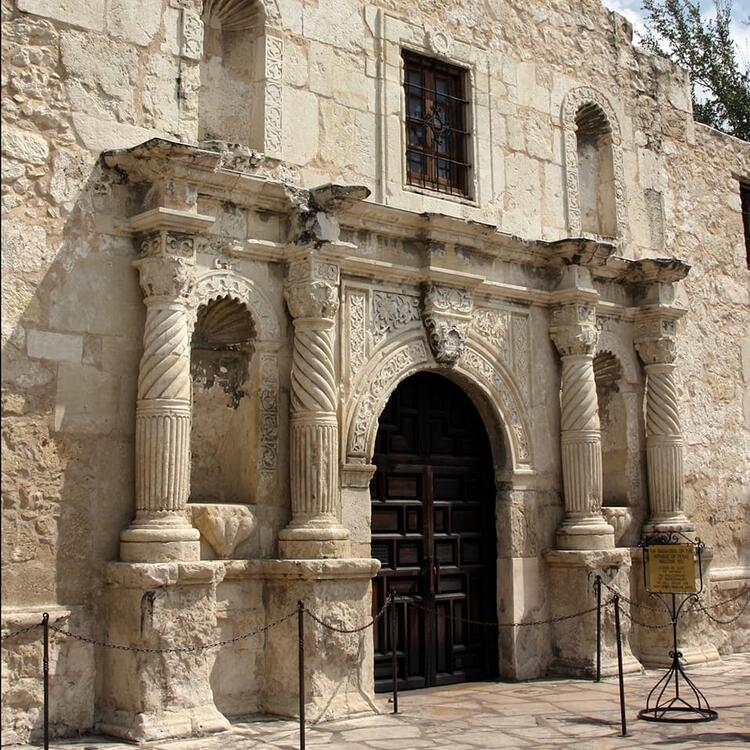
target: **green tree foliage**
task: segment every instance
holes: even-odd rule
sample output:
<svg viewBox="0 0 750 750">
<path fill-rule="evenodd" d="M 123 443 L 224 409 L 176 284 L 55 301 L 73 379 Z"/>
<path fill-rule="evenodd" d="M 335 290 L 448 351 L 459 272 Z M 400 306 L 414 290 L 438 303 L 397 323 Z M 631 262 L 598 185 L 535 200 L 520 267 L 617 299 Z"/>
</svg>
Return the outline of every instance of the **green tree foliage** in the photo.
<svg viewBox="0 0 750 750">
<path fill-rule="evenodd" d="M 643 0 L 646 13 L 646 32 L 643 42 L 648 49 L 669 58 L 686 69 L 691 77 L 694 115 L 696 120 L 745 140 L 750 140 L 750 69 L 746 61 L 741 66 L 730 32 L 732 0 L 715 0 L 716 18 L 706 20 L 701 15 L 700 3 L 689 0 Z"/>
</svg>

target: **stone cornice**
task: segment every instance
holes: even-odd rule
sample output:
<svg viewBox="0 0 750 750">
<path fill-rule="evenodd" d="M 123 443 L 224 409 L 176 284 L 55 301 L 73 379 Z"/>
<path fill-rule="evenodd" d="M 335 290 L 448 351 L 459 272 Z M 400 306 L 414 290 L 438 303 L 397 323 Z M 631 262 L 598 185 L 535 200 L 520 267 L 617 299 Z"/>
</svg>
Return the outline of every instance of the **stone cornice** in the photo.
<svg viewBox="0 0 750 750">
<path fill-rule="evenodd" d="M 431 252 L 449 245 L 502 263 L 515 264 L 556 273 L 571 265 L 586 268 L 596 282 L 613 282 L 633 286 L 634 306 L 658 295 L 653 289 L 665 288 L 685 278 L 690 266 L 676 258 L 628 259 L 616 255 L 617 245 L 584 236 L 553 241 L 532 240 L 499 231 L 494 225 L 433 213 L 418 213 L 367 201 L 367 187 L 327 184 L 308 190 L 277 181 L 258 173 L 241 172 L 223 167 L 220 152 L 162 139 L 152 139 L 132 148 L 104 153 L 106 165 L 124 171 L 133 182 L 179 180 L 193 185 L 201 195 L 262 210 L 304 217 L 315 213 L 331 224 L 331 237 L 321 236 L 315 244 L 339 264 L 343 274 L 364 278 L 412 283 L 434 282 L 470 288 L 479 296 L 498 296 L 545 305 L 553 303 L 549 287 L 518 285 L 446 265 L 439 252 Z M 416 264 L 402 265 L 370 257 L 362 257 L 355 244 L 334 241 L 340 227 L 351 232 L 362 231 L 423 245 Z M 292 229 L 288 243 L 226 239 L 228 255 L 277 262 L 288 261 L 296 251 Z M 151 221 L 163 221 L 170 225 L 181 221 L 189 231 L 199 231 L 197 225 L 210 218 L 172 208 L 168 217 L 157 205 L 157 215 L 147 211 L 128 221 L 127 231 L 138 232 Z"/>
</svg>

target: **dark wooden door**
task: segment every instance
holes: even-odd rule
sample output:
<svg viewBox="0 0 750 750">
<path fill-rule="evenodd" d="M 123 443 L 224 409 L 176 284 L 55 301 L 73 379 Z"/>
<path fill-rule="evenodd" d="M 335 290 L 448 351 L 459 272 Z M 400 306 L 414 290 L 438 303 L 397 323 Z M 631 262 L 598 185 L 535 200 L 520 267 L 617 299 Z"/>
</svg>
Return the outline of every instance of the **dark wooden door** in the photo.
<svg viewBox="0 0 750 750">
<path fill-rule="evenodd" d="M 374 458 L 377 469 L 371 485 L 372 509 L 372 554 L 383 565 L 373 584 L 373 611 L 377 613 L 392 590 L 400 598 L 397 610 L 398 634 L 397 648 L 399 688 L 408 689 L 494 677 L 497 672 L 497 629 L 469 624 L 465 620 L 496 622 L 496 574 L 494 475 L 489 443 L 480 417 L 469 398 L 458 386 L 440 375 L 422 372 L 404 381 L 393 394 L 380 418 Z M 392 689 L 390 618 L 389 612 L 375 627 L 375 687 L 378 692 Z"/>
</svg>

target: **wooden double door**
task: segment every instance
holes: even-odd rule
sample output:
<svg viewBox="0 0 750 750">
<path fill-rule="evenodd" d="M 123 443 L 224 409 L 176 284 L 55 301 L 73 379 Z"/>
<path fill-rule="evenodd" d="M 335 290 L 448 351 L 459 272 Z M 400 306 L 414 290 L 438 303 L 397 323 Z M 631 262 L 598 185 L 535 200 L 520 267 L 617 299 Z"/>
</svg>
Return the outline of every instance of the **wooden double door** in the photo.
<svg viewBox="0 0 750 750">
<path fill-rule="evenodd" d="M 494 677 L 497 673 L 497 629 L 465 621 L 496 622 L 496 552 L 494 471 L 488 439 L 480 416 L 466 394 L 450 380 L 434 373 L 420 373 L 404 381 L 395 391 L 380 418 L 374 458 L 377 469 L 371 484 L 372 512 L 372 555 L 381 561 L 381 569 L 373 584 L 373 613 L 378 612 L 391 591 L 397 595 L 397 644 L 391 643 L 390 611 L 378 622 L 374 634 L 376 691 L 392 690 L 392 647 L 397 649 L 399 689 L 418 688 Z"/>
</svg>

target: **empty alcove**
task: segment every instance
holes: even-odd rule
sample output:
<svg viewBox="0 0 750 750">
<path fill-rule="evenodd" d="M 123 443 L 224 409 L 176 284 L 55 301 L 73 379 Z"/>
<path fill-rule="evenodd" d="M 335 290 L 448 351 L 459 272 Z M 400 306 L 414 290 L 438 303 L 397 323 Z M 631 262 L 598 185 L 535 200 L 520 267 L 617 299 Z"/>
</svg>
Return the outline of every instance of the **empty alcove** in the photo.
<svg viewBox="0 0 750 750">
<path fill-rule="evenodd" d="M 617 235 L 617 226 L 614 164 L 612 145 L 612 129 L 604 111 L 596 104 L 589 102 L 579 108 L 575 116 L 576 142 L 578 162 L 579 200 L 581 220 L 581 230 L 586 233 L 612 237 Z"/>
<path fill-rule="evenodd" d="M 609 352 L 601 352 L 596 355 L 593 363 L 601 430 L 603 493 L 603 505 L 608 506 L 629 506 L 630 482 L 628 471 L 628 453 L 627 412 L 625 400 L 621 391 L 622 367 L 617 357 Z"/>
<path fill-rule="evenodd" d="M 263 143 L 262 112 L 263 108 L 264 28 L 264 14 L 262 5 L 256 0 L 205 0 L 203 16 L 204 32 L 203 54 L 200 66 L 199 137 L 201 141 L 224 141 L 261 150 Z"/>
<path fill-rule="evenodd" d="M 222 297 L 198 308 L 196 323 L 192 339 L 191 366 L 193 397 L 191 440 L 191 502 L 250 503 L 254 494 L 257 441 L 255 426 L 257 405 L 251 394 L 250 374 L 255 334 L 252 318 L 244 305 L 229 297 Z"/>
</svg>

